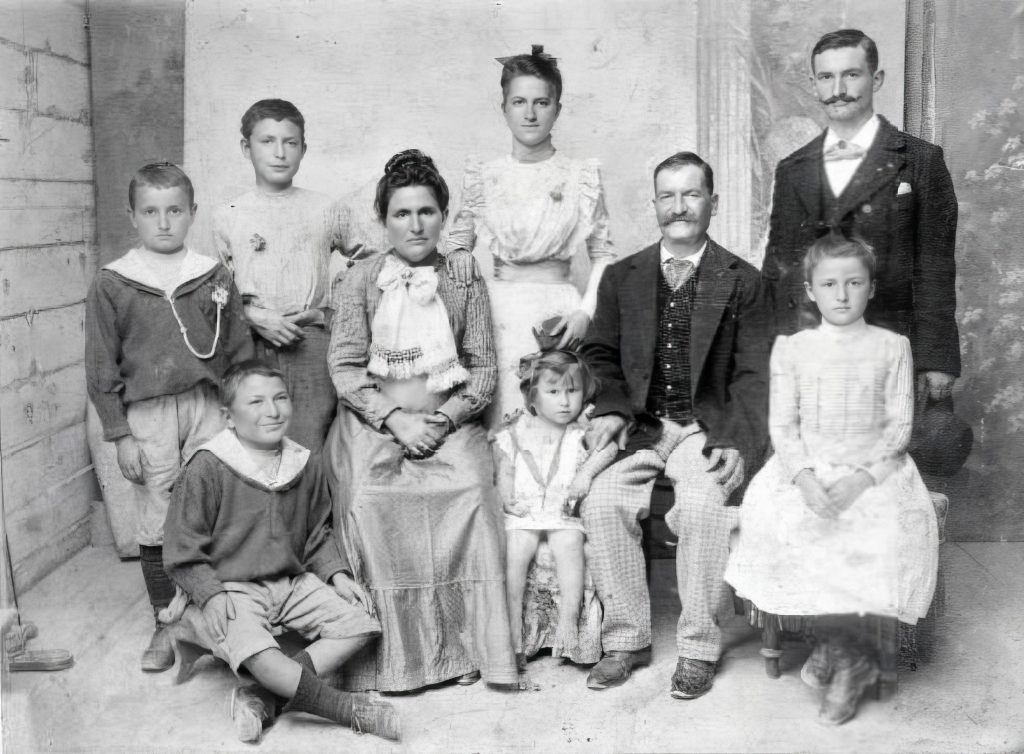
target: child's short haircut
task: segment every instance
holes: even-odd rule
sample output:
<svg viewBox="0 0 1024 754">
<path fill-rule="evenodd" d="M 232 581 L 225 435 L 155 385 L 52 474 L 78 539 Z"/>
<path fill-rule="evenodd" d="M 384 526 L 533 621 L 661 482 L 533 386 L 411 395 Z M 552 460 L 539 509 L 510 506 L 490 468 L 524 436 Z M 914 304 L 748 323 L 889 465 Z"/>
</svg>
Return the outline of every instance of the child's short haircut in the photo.
<svg viewBox="0 0 1024 754">
<path fill-rule="evenodd" d="M 302 133 L 302 140 L 305 144 L 305 121 L 303 116 L 296 106 L 288 101 L 280 99 L 265 99 L 256 102 L 247 109 L 241 120 L 241 134 L 248 141 L 256 124 L 260 121 L 266 119 L 277 121 L 287 120 L 297 125 Z"/>
<path fill-rule="evenodd" d="M 189 208 L 194 204 L 194 190 L 193 185 L 187 174 L 178 166 L 169 162 L 159 162 L 145 165 L 134 174 L 129 185 L 129 206 L 133 211 L 135 207 L 135 192 L 137 187 L 146 186 L 163 189 L 177 187 L 184 188 L 188 196 Z"/>
<path fill-rule="evenodd" d="M 804 280 L 808 283 L 812 282 L 812 274 L 817 265 L 826 258 L 855 258 L 860 260 L 868 270 L 869 279 L 873 281 L 875 277 L 876 261 L 875 255 L 871 246 L 859 238 L 847 238 L 837 232 L 832 232 L 814 242 L 809 248 L 804 258 L 803 267 Z"/>
<path fill-rule="evenodd" d="M 287 390 L 287 383 L 282 372 L 257 359 L 250 359 L 235 364 L 228 368 L 222 379 L 220 389 L 220 396 L 221 404 L 226 408 L 230 408 L 237 394 L 239 387 L 244 380 L 251 376 L 276 377 L 284 383 Z"/>
<path fill-rule="evenodd" d="M 559 379 L 559 383 L 565 380 L 572 380 L 574 385 L 582 391 L 584 403 L 589 402 L 598 392 L 598 381 L 585 361 L 572 351 L 557 349 L 525 357 L 521 360 L 519 371 L 521 392 L 526 406 L 531 412 L 541 378 L 546 373 L 551 372 Z M 579 381 L 576 385 L 577 374 Z"/>
</svg>

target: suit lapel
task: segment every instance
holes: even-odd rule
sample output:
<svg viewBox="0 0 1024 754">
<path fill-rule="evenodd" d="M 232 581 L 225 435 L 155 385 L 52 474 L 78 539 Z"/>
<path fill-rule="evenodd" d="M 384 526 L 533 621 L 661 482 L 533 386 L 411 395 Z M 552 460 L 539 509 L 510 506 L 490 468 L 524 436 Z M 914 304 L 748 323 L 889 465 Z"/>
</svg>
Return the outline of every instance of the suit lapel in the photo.
<svg viewBox="0 0 1024 754">
<path fill-rule="evenodd" d="M 822 177 L 821 160 L 824 138 L 824 132 L 802 148 L 794 157 L 791 185 L 795 187 L 796 193 L 804 209 L 806 217 L 812 222 L 821 221 L 822 195 Z"/>
<path fill-rule="evenodd" d="M 659 314 L 657 304 L 660 257 L 660 243 L 656 243 L 634 255 L 631 260 L 630 273 L 625 279 L 620 290 L 621 304 L 623 314 L 620 337 L 623 343 L 624 364 L 635 364 L 647 367 L 653 363 L 656 344 Z"/>
<path fill-rule="evenodd" d="M 867 203 L 880 188 L 888 184 L 898 176 L 905 163 L 905 141 L 901 133 L 887 121 L 880 118 L 881 122 L 874 142 L 846 188 L 838 199 L 837 206 L 837 218 L 843 218 L 860 204 Z"/>
<path fill-rule="evenodd" d="M 731 297 L 733 288 L 729 265 L 723 249 L 710 238 L 708 248 L 701 261 L 693 310 L 691 314 L 690 343 L 691 393 L 695 393 L 707 355 L 718 329 L 723 312 Z"/>
</svg>

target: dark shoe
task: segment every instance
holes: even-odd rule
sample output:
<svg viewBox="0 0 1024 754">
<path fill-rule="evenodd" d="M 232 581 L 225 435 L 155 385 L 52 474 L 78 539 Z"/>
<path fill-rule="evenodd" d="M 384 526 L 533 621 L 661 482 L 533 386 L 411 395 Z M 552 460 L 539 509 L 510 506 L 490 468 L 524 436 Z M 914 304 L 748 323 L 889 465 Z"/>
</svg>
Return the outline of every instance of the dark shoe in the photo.
<svg viewBox="0 0 1024 754">
<path fill-rule="evenodd" d="M 230 697 L 229 713 L 234 723 L 239 741 L 247 743 L 260 743 L 264 727 L 273 723 L 275 710 L 273 702 L 263 698 L 270 693 L 256 685 L 233 687 Z"/>
<path fill-rule="evenodd" d="M 146 672 L 160 672 L 165 671 L 173 667 L 175 660 L 171 639 L 164 627 L 158 626 L 152 636 L 149 644 L 142 656 L 141 663 L 141 669 Z"/>
<path fill-rule="evenodd" d="M 840 725 L 851 719 L 855 714 L 856 706 L 864 691 L 877 681 L 879 672 L 876 664 L 864 655 L 845 652 L 840 656 L 836 657 L 833 674 L 819 711 L 819 721 L 829 725 Z"/>
<path fill-rule="evenodd" d="M 819 689 L 826 687 L 833 673 L 832 659 L 829 650 L 829 645 L 823 641 L 818 641 L 814 646 L 800 672 L 800 676 L 804 683 L 812 688 Z"/>
<path fill-rule="evenodd" d="M 673 698 L 688 700 L 702 696 L 710 690 L 717 668 L 717 662 L 705 661 L 680 657 L 677 662 L 677 666 L 672 678 L 672 689 L 670 693 Z"/>
<path fill-rule="evenodd" d="M 650 664 L 651 660 L 651 646 L 640 650 L 632 651 L 607 651 L 602 658 L 592 669 L 587 679 L 588 688 L 598 690 L 620 685 L 630 678 L 632 668 Z"/>
<path fill-rule="evenodd" d="M 352 712 L 351 729 L 357 733 L 364 733 L 374 735 L 387 740 L 400 741 L 400 726 L 397 712 L 391 704 L 372 697 L 364 692 L 352 693 Z"/>
</svg>

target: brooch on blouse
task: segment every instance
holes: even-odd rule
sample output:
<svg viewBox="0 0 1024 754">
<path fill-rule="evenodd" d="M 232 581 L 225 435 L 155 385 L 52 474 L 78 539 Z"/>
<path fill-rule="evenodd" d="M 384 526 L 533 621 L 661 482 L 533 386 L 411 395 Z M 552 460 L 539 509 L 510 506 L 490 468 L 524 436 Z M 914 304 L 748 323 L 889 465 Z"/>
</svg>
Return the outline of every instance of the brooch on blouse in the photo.
<svg viewBox="0 0 1024 754">
<path fill-rule="evenodd" d="M 563 195 L 563 190 L 564 184 L 560 184 L 553 189 L 552 189 L 549 195 L 554 202 L 561 202 Z"/>
<path fill-rule="evenodd" d="M 249 241 L 253 252 L 260 252 L 265 250 L 267 246 L 266 240 L 260 235 L 257 233 L 252 235 Z"/>
</svg>

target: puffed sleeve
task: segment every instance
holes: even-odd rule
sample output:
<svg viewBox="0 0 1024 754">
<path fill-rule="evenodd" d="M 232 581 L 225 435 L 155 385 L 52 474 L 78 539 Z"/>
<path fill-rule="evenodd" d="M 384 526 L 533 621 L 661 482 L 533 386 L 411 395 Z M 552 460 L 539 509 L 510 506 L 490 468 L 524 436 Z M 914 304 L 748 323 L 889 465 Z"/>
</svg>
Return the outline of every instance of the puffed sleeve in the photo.
<svg viewBox="0 0 1024 754">
<path fill-rule="evenodd" d="M 483 186 L 483 168 L 482 161 L 475 157 L 469 157 L 466 162 L 462 190 L 462 205 L 453 222 L 448 234 L 447 253 L 462 249 L 473 252 L 476 240 L 476 225 L 478 218 L 482 217 L 485 200 Z"/>
<path fill-rule="evenodd" d="M 341 280 L 336 290 L 332 304 L 335 313 L 332 320 L 330 344 L 328 350 L 328 368 L 339 399 L 362 416 L 366 422 L 379 429 L 388 415 L 400 407 L 381 392 L 377 380 L 367 372 L 371 334 L 370 287 L 375 285 L 376 278 L 386 257 L 382 256 L 364 264 L 357 264 Z"/>
<path fill-rule="evenodd" d="M 785 478 L 792 481 L 802 470 L 813 468 L 813 462 L 801 435 L 799 411 L 799 382 L 793 359 L 790 337 L 780 335 L 776 340 L 770 356 L 769 429 L 776 454 L 785 471 Z"/>
<path fill-rule="evenodd" d="M 910 342 L 905 336 L 891 334 L 896 344 L 887 346 L 893 353 L 885 383 L 885 425 L 881 435 L 868 455 L 868 463 L 863 467 L 874 479 L 876 484 L 880 483 L 896 469 L 897 463 L 907 450 L 911 434 L 914 408 L 914 374 Z"/>
<path fill-rule="evenodd" d="M 592 262 L 602 261 L 606 263 L 615 260 L 614 249 L 610 240 L 609 219 L 605 199 L 605 194 L 601 178 L 599 161 L 593 159 L 584 161 L 580 171 L 580 223 L 585 234 L 588 254 Z"/>
</svg>

